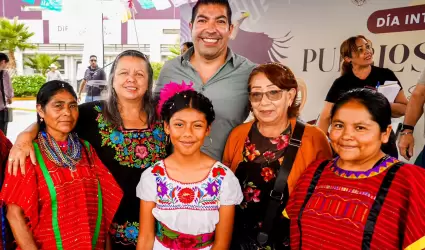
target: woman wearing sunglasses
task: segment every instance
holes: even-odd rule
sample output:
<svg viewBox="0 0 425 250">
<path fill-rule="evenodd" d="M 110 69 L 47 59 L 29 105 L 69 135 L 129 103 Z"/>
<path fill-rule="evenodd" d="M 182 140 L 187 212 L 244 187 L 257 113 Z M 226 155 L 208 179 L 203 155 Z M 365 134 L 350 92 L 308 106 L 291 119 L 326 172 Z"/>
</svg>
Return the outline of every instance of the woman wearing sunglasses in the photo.
<svg viewBox="0 0 425 250">
<path fill-rule="evenodd" d="M 244 195 L 244 199 L 240 206 L 236 208 L 233 240 L 231 249 L 285 249 L 289 247 L 289 221 L 281 216 L 286 204 L 288 197 L 299 177 L 309 164 L 318 159 L 331 159 L 331 150 L 325 135 L 320 129 L 297 121 L 300 103 L 295 101 L 297 97 L 298 85 L 294 75 L 288 67 L 275 63 L 260 65 L 254 69 L 249 78 L 249 96 L 251 107 L 255 120 L 238 126 L 230 133 L 224 153 L 223 163 L 230 167 L 235 173 L 240 182 Z"/>
</svg>

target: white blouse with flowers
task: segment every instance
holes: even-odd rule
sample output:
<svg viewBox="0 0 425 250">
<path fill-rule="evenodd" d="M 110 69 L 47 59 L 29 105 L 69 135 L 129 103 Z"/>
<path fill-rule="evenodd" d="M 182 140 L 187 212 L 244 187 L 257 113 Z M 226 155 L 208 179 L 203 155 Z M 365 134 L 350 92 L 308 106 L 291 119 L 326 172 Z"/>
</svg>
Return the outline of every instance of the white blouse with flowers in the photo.
<svg viewBox="0 0 425 250">
<path fill-rule="evenodd" d="M 159 161 L 153 166 L 148 169 L 142 174 L 141 179 L 136 189 L 137 195 L 141 200 L 155 202 L 156 206 L 152 212 L 156 220 L 172 230 L 181 233 L 189 235 L 197 235 L 213 233 L 219 220 L 219 209 L 221 205 L 237 205 L 241 203 L 243 196 L 239 182 L 231 170 L 218 161 L 212 167 L 208 175 L 204 180 L 194 183 L 183 183 L 172 179 L 167 175 L 166 168 L 163 161 Z M 157 237 L 154 244 L 154 250 L 163 249 L 169 249 L 159 242 L 157 232 Z M 210 246 L 201 249 L 210 249 Z"/>
</svg>

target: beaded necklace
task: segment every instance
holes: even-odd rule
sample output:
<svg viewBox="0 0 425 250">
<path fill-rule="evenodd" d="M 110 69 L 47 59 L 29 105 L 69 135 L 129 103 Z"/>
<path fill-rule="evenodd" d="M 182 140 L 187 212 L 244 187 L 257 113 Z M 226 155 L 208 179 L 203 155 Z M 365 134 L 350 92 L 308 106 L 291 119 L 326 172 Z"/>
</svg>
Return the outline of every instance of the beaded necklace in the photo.
<svg viewBox="0 0 425 250">
<path fill-rule="evenodd" d="M 38 134 L 38 138 L 41 149 L 46 155 L 48 159 L 56 164 L 57 166 L 69 168 L 72 172 L 76 170 L 76 165 L 81 158 L 81 154 L 82 146 L 76 133 L 70 133 L 68 137 L 68 143 L 66 152 L 63 152 L 58 144 L 53 137 L 44 131 L 42 131 Z"/>
</svg>

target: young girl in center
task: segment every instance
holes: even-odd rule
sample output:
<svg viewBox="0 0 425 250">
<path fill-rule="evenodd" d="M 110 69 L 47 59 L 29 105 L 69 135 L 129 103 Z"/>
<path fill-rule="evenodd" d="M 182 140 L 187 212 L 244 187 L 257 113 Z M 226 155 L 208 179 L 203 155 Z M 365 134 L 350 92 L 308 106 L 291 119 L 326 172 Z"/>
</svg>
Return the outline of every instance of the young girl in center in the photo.
<svg viewBox="0 0 425 250">
<path fill-rule="evenodd" d="M 143 250 L 184 249 L 188 250 L 201 249 L 229 249 L 233 226 L 235 204 L 239 205 L 243 198 L 239 182 L 230 169 L 200 151 L 205 141 L 206 148 L 214 143 L 208 135 L 215 115 L 211 101 L 201 94 L 193 90 L 192 85 L 188 85 L 184 84 L 170 83 L 161 90 L 158 109 L 164 122 L 164 129 L 170 139 L 174 149 L 172 154 L 145 171 L 142 175 L 136 190 L 137 196 L 141 199 L 140 218 L 140 232 L 138 238 L 137 250 Z"/>
</svg>

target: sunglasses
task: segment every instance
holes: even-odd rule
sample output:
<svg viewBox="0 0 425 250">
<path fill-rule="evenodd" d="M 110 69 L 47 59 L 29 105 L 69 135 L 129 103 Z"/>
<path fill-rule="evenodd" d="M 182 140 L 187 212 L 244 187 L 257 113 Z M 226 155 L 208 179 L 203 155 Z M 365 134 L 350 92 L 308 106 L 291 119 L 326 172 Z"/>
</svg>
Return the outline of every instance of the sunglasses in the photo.
<svg viewBox="0 0 425 250">
<path fill-rule="evenodd" d="M 249 95 L 249 100 L 252 102 L 261 102 L 263 98 L 264 95 L 266 95 L 269 100 L 272 101 L 277 101 L 281 99 L 282 98 L 282 94 L 284 90 L 269 90 L 271 91 L 263 92 L 250 92 Z"/>
<path fill-rule="evenodd" d="M 97 62 L 97 60 L 96 59 L 92 59 L 89 61 L 93 62 Z"/>
</svg>

